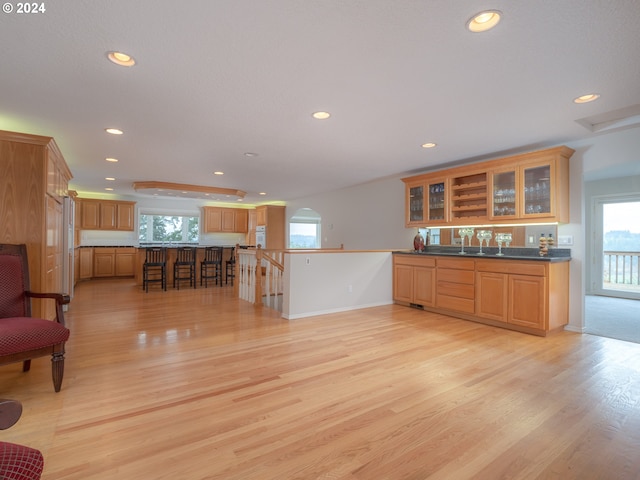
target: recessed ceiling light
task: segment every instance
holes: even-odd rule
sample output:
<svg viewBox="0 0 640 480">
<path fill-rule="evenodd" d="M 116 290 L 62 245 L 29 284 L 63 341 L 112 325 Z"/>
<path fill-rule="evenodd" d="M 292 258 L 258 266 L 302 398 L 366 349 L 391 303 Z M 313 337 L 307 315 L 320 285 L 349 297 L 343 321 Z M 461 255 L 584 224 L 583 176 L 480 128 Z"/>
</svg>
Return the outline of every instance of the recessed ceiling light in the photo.
<svg viewBox="0 0 640 480">
<path fill-rule="evenodd" d="M 467 21 L 467 27 L 470 31 L 475 33 L 484 32 L 496 26 L 499 22 L 501 18 L 501 12 L 497 10 L 487 10 L 479 13 L 475 15 Z"/>
<path fill-rule="evenodd" d="M 437 144 L 432 142 L 428 142 L 428 143 L 421 144 L 423 148 L 432 148 L 436 146 Z"/>
<path fill-rule="evenodd" d="M 110 134 L 117 135 L 122 135 L 124 132 L 122 130 L 115 128 L 106 128 L 105 131 Z"/>
<path fill-rule="evenodd" d="M 110 187 L 105 188 L 106 191 L 113 191 L 114 189 Z"/>
<path fill-rule="evenodd" d="M 129 67 L 134 66 L 136 62 L 131 56 L 121 52 L 117 52 L 113 51 L 114 52 L 107 52 L 107 56 L 110 61 L 118 65 L 123 66 Z"/>
<path fill-rule="evenodd" d="M 214 173 L 214 175 L 224 175 L 224 172 L 220 171 L 216 171 L 212 173 Z"/>
<path fill-rule="evenodd" d="M 110 181 L 115 181 L 115 178 L 113 177 L 106 177 L 105 180 Z"/>
<path fill-rule="evenodd" d="M 247 157 L 257 157 L 258 155 L 257 153 L 251 152 L 246 152 L 243 154 Z"/>
<path fill-rule="evenodd" d="M 119 160 L 115 158 L 109 157 L 108 157 L 104 159 L 108 162 L 117 163 Z"/>
<path fill-rule="evenodd" d="M 586 94 L 578 97 L 574 99 L 574 103 L 579 104 L 588 103 L 597 100 L 600 96 L 600 95 L 596 93 L 591 93 L 593 94 Z"/>
<path fill-rule="evenodd" d="M 328 119 L 331 115 L 330 113 L 322 111 L 317 111 L 319 112 L 315 112 L 312 114 L 313 118 L 321 120 Z"/>
<path fill-rule="evenodd" d="M 266 192 L 260 192 L 259 195 L 264 195 L 262 196 L 266 195 Z"/>
</svg>

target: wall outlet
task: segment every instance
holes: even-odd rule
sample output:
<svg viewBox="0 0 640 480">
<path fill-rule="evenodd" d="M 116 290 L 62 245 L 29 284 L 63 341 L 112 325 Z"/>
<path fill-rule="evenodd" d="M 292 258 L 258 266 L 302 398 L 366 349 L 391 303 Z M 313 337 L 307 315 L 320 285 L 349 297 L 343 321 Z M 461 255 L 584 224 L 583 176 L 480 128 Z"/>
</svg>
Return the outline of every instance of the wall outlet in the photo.
<svg viewBox="0 0 640 480">
<path fill-rule="evenodd" d="M 559 235 L 557 241 L 558 239 L 557 243 L 558 245 L 567 246 L 573 245 L 573 236 L 571 235 Z"/>
<path fill-rule="evenodd" d="M 310 258 L 308 255 L 305 259 L 305 263 L 306 265 L 310 265 Z"/>
<path fill-rule="evenodd" d="M 352 285 L 348 285 L 348 289 L 347 287 L 348 293 L 352 293 L 353 291 L 353 287 Z"/>
</svg>

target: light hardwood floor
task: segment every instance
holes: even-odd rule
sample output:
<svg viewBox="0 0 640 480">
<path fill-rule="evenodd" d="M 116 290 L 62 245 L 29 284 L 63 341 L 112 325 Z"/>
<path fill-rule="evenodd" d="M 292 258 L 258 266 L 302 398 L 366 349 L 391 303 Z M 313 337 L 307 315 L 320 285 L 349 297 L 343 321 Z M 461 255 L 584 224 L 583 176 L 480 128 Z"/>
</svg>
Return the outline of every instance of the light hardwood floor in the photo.
<svg viewBox="0 0 640 480">
<path fill-rule="evenodd" d="M 67 349 L 66 371 L 61 393 L 52 391 L 49 359 L 34 359 L 31 372 L 24 374 L 18 364 L 0 367 L 0 397 L 19 399 L 25 410 L 18 424 L 0 434 L 0 439 L 37 447 L 45 454 L 45 479 L 190 479 L 259 480 L 321 479 L 368 480 L 399 479 L 640 479 L 640 345 L 600 337 L 564 332 L 544 339 L 398 306 L 387 306 L 292 321 L 233 298 L 231 287 L 144 293 L 129 280 L 103 280 L 80 283 L 66 321 L 72 332 Z"/>
</svg>

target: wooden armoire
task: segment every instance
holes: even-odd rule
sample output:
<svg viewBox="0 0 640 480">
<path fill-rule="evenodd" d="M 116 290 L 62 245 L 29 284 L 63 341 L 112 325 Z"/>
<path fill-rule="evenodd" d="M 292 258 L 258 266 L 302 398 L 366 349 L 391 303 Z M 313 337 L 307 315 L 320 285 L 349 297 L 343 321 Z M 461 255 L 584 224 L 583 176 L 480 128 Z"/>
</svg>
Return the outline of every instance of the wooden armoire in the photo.
<svg viewBox="0 0 640 480">
<path fill-rule="evenodd" d="M 63 250 L 63 199 L 68 193 L 68 184 L 72 175 L 60 151 L 53 138 L 0 130 L 0 243 L 19 244 L 23 243 L 27 245 L 31 290 L 38 292 L 66 293 L 63 288 L 63 263 L 66 259 Z M 51 319 L 56 315 L 54 302 L 33 299 L 33 316 Z"/>
</svg>

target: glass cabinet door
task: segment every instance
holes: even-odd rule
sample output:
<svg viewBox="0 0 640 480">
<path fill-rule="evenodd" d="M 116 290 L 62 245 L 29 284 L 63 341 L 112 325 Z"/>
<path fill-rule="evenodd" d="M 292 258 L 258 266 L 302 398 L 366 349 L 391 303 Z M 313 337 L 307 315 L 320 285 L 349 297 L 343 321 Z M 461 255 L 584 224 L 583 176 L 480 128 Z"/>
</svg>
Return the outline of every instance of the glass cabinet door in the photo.
<svg viewBox="0 0 640 480">
<path fill-rule="evenodd" d="M 424 187 L 421 185 L 419 186 L 410 187 L 409 192 L 409 223 L 419 223 L 424 221 Z"/>
<path fill-rule="evenodd" d="M 515 217 L 518 213 L 517 200 L 518 196 L 517 194 L 516 171 L 512 170 L 513 171 L 498 172 L 491 174 L 491 214 L 492 218 L 496 218 Z"/>
<path fill-rule="evenodd" d="M 444 181 L 433 182 L 428 184 L 428 191 L 429 199 L 427 215 L 427 221 L 440 221 L 445 220 L 445 185 Z"/>
<path fill-rule="evenodd" d="M 523 212 L 524 216 L 546 216 L 550 215 L 552 211 L 551 198 L 551 166 L 547 164 L 538 166 L 527 167 L 523 168 L 523 177 L 524 182 L 523 189 Z"/>
</svg>

